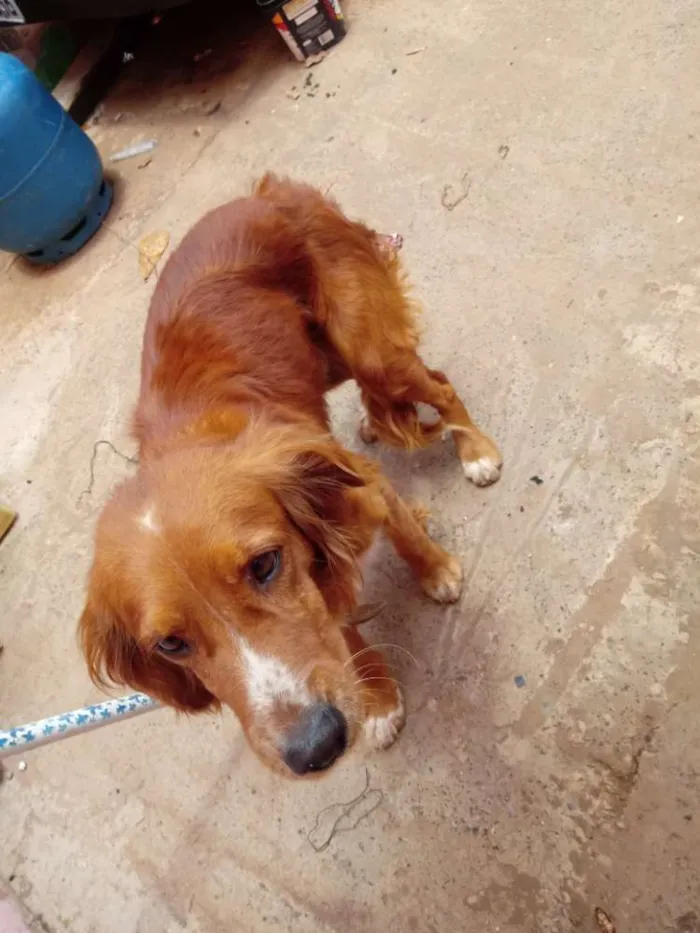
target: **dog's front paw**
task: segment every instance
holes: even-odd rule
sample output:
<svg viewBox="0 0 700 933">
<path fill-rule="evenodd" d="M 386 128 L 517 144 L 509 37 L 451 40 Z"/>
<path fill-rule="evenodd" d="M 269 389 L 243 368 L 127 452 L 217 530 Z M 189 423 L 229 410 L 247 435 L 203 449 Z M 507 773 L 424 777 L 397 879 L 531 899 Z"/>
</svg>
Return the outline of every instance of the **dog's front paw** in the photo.
<svg viewBox="0 0 700 933">
<path fill-rule="evenodd" d="M 503 462 L 503 458 L 496 444 L 488 437 L 479 432 L 478 437 L 469 437 L 467 444 L 465 436 L 456 435 L 455 439 L 463 468 L 466 477 L 477 486 L 486 486 L 496 482 L 500 478 Z"/>
<path fill-rule="evenodd" d="M 485 456 L 471 461 L 463 460 L 462 464 L 464 472 L 467 478 L 476 485 L 481 487 L 490 485 L 496 482 L 500 477 L 502 465 L 502 460 L 489 456 Z"/>
<path fill-rule="evenodd" d="M 429 573 L 422 577 L 420 583 L 425 593 L 438 603 L 451 603 L 457 601 L 461 593 L 463 580 L 463 571 L 460 562 L 453 556 L 445 553 L 445 561 L 434 566 Z"/>
<path fill-rule="evenodd" d="M 363 728 L 366 741 L 373 749 L 380 750 L 388 749 L 397 739 L 406 722 L 406 714 L 404 701 L 401 692 L 398 692 L 397 706 L 382 713 L 377 713 L 370 716 L 365 720 Z"/>
</svg>

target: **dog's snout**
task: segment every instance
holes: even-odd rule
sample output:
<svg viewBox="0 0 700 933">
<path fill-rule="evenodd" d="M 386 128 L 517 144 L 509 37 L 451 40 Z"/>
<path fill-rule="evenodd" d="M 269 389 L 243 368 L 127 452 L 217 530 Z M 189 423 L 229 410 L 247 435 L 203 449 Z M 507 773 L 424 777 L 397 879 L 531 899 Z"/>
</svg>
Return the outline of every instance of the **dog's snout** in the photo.
<svg viewBox="0 0 700 933">
<path fill-rule="evenodd" d="M 321 771 L 330 767 L 345 751 L 347 744 L 347 725 L 344 715 L 334 706 L 327 704 L 315 704 L 304 711 L 299 720 L 287 735 L 284 754 L 284 761 L 295 774 L 302 775 L 315 771 Z"/>
</svg>

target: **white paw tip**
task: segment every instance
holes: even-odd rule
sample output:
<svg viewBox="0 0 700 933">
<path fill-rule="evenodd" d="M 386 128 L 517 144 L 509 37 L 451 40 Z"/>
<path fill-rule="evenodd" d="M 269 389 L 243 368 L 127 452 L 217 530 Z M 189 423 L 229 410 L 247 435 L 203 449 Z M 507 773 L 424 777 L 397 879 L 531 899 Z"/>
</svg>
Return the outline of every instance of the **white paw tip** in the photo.
<svg viewBox="0 0 700 933">
<path fill-rule="evenodd" d="M 454 558 L 450 558 L 448 563 L 439 567 L 428 577 L 421 581 L 423 588 L 427 595 L 437 602 L 444 603 L 451 603 L 457 601 L 462 591 L 463 573 L 460 563 Z"/>
<path fill-rule="evenodd" d="M 366 741 L 375 749 L 382 750 L 389 748 L 396 740 L 406 721 L 405 707 L 403 697 L 399 695 L 399 702 L 395 709 L 382 716 L 371 716 L 366 719 L 363 729 Z"/>
<path fill-rule="evenodd" d="M 462 461 L 463 470 L 466 476 L 470 481 L 479 486 L 485 486 L 496 482 L 500 476 L 502 465 L 500 461 L 490 457 L 483 457 L 472 461 Z"/>
</svg>

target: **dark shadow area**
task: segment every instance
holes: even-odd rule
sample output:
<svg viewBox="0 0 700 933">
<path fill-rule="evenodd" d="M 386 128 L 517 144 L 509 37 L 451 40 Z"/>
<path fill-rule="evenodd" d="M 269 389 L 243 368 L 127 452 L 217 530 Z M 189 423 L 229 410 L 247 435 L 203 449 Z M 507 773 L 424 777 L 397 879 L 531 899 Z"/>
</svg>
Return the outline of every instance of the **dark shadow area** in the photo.
<svg viewBox="0 0 700 933">
<path fill-rule="evenodd" d="M 118 22 L 112 45 L 86 81 L 69 113 L 82 124 L 108 94 L 110 109 L 127 110 L 139 117 L 165 104 L 185 93 L 208 95 L 204 116 L 211 116 L 227 92 L 232 78 L 240 73 L 253 57 L 259 64 L 261 73 L 271 72 L 277 66 L 289 61 L 290 55 L 269 19 L 248 2 L 227 3 L 222 0 L 202 0 L 152 16 L 135 17 Z"/>
</svg>

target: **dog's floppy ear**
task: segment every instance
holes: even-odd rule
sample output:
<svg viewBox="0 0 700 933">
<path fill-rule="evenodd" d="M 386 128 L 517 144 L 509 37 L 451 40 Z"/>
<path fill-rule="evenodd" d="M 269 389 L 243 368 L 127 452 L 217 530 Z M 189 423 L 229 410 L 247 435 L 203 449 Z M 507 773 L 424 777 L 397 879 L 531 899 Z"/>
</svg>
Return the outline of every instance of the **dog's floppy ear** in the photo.
<svg viewBox="0 0 700 933">
<path fill-rule="evenodd" d="M 275 493 L 292 522 L 312 544 L 316 556 L 314 576 L 332 613 L 350 611 L 355 605 L 360 575 L 357 558 L 367 548 L 371 534 L 362 497 L 346 495 L 351 489 L 359 490 L 375 478 L 370 465 L 346 451 L 330 438 L 307 443 L 300 441 L 286 468 L 278 478 Z"/>
<path fill-rule="evenodd" d="M 92 681 L 103 688 L 113 684 L 127 686 L 143 692 L 165 704 L 185 712 L 199 712 L 218 705 L 216 698 L 206 689 L 192 672 L 171 662 L 141 645 L 131 633 L 124 620 L 92 592 L 79 621 L 79 637 Z"/>
</svg>

